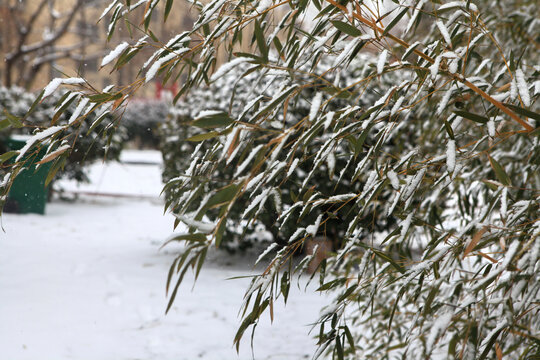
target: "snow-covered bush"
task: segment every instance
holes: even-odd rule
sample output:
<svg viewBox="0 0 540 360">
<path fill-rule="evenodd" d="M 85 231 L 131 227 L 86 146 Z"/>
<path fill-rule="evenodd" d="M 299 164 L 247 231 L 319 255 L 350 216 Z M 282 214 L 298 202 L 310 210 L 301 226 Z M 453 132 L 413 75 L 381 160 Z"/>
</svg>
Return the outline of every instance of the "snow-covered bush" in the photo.
<svg viewBox="0 0 540 360">
<path fill-rule="evenodd" d="M 101 119 L 100 124 L 95 124 L 96 114 L 92 113 L 86 117 L 78 128 L 67 127 L 58 135 L 62 142 L 74 141 L 72 151 L 68 153 L 63 163 L 58 163 L 56 176 L 69 178 L 79 181 L 87 181 L 84 164 L 100 159 L 112 160 L 118 158 L 126 138 L 126 131 L 122 128 L 115 128 L 113 115 L 109 115 Z M 32 135 L 52 123 L 56 125 L 68 124 L 77 108 L 73 100 L 65 102 L 69 96 L 69 92 L 62 95 L 54 94 L 35 105 L 34 111 L 26 116 L 26 114 L 36 99 L 36 94 L 30 93 L 21 88 L 15 87 L 10 88 L 0 87 L 0 112 L 3 118 L 2 122 L 6 124 L 0 132 L 0 136 L 4 139 L 14 134 Z M 58 104 L 62 104 L 65 108 L 63 113 L 55 119 Z M 58 150 L 54 146 L 49 148 L 53 152 Z M 17 123 L 17 118 L 24 119 Z M 7 151 L 12 149 L 3 149 Z"/>
<path fill-rule="evenodd" d="M 203 156 L 210 148 L 209 143 L 200 143 L 186 140 L 195 136 L 201 136 L 218 121 L 227 121 L 227 117 L 239 117 L 253 93 L 262 94 L 270 98 L 277 89 L 270 81 L 273 75 L 257 69 L 244 76 L 249 64 L 233 67 L 234 62 L 223 65 L 213 76 L 211 84 L 193 90 L 184 98 L 171 108 L 167 121 L 161 126 L 162 150 L 164 161 L 163 177 L 165 182 L 178 185 L 182 176 L 189 168 L 194 156 Z M 243 211 L 251 204 L 249 197 L 239 198 L 235 201 L 244 205 L 231 209 L 224 234 L 222 247 L 232 250 L 237 248 L 246 249 L 259 240 L 272 240 L 283 245 L 297 228 L 310 225 L 317 218 L 312 214 L 306 214 L 293 225 L 280 229 L 275 226 L 277 220 L 273 215 L 280 210 L 282 198 L 297 197 L 300 192 L 300 181 L 304 181 L 314 164 L 313 160 L 316 156 L 315 150 L 321 147 L 329 138 L 325 134 L 313 140 L 315 145 L 304 150 L 305 161 L 298 164 L 294 170 L 298 181 L 290 183 L 278 193 L 269 194 L 270 201 L 265 205 L 268 211 L 261 211 L 253 221 L 244 221 Z M 274 121 L 261 125 L 271 131 L 293 125 L 310 114 L 311 100 L 316 94 L 316 89 L 331 84 L 343 88 L 351 86 L 367 72 L 374 65 L 372 56 L 358 56 L 349 67 L 338 74 L 334 72 L 326 73 L 335 57 L 323 57 L 316 66 L 318 73 L 325 74 L 316 85 L 305 89 L 289 102 L 285 118 L 283 111 L 276 112 Z M 327 181 L 328 175 L 332 176 L 341 169 L 348 175 L 339 186 L 350 192 L 361 191 L 362 182 L 351 183 L 348 179 L 353 176 L 352 169 L 345 169 L 347 164 L 344 157 L 336 154 L 349 152 L 354 147 L 350 142 L 338 146 L 327 159 L 317 166 L 312 178 L 318 183 L 317 192 L 331 194 L 336 191 L 332 182 Z M 257 149 L 261 149 L 266 142 L 265 137 L 252 139 L 251 150 L 229 159 L 225 166 L 217 169 L 214 186 L 218 188 L 226 185 L 241 173 L 255 158 Z M 182 186 L 167 186 L 165 194 L 171 208 L 178 208 L 183 200 L 182 196 L 193 184 Z M 377 83 L 374 91 L 358 100 L 359 105 L 375 102 L 384 89 L 397 81 L 396 77 L 403 74 L 394 74 L 381 83 Z M 371 218 L 371 225 L 367 222 L 366 229 L 372 230 L 386 228 L 388 218 L 382 216 L 375 220 Z M 338 226 L 326 226 L 326 235 L 334 241 L 344 235 Z M 350 104 L 350 100 L 338 98 L 331 99 L 327 106 L 335 110 Z M 295 80 L 298 85 L 309 80 L 304 75 Z M 281 77 L 288 82 L 288 74 L 281 73 Z M 253 115 L 253 111 L 249 111 L 248 116 Z M 322 95 L 319 101 L 323 101 Z"/>
<path fill-rule="evenodd" d="M 122 116 L 121 124 L 127 131 L 128 140 L 133 142 L 140 148 L 157 148 L 159 144 L 158 128 L 167 118 L 169 107 L 165 101 L 136 99 L 128 103 Z"/>
<path fill-rule="evenodd" d="M 141 78 L 120 89 L 108 88 L 100 92 L 74 78 L 62 80 L 88 92 L 77 100 L 117 107 L 141 86 L 159 76 L 164 80 L 182 78 L 183 86 L 178 96 L 190 100 L 189 90 L 203 84 L 217 83 L 228 70 L 238 69 L 237 80 L 226 84 L 231 96 L 217 97 L 219 113 L 210 100 L 201 100 L 200 112 L 189 114 L 186 142 L 195 143 L 188 165 L 167 183 L 165 188 L 172 193 L 166 205 L 190 231 L 174 239 L 188 243 L 185 251 L 172 264 L 167 286 L 171 305 L 188 269 L 201 270 L 209 247 L 220 245 L 231 222 L 255 223 L 265 217 L 271 217 L 277 240 L 258 259 L 269 264 L 247 290 L 236 344 L 266 311 L 273 315 L 273 303 L 282 297 L 286 302 L 293 274 L 301 274 L 311 257 L 296 265 L 292 260 L 307 240 L 333 228 L 342 247 L 320 266 L 319 289 L 336 295 L 317 323 L 320 352 L 338 359 L 521 358 L 539 356 L 540 326 L 540 200 L 539 78 L 536 4 L 531 1 L 395 1 L 392 6 L 357 1 L 216 1 L 192 3 L 201 13 L 192 30 L 158 43 L 146 25 L 143 38 L 115 52 L 117 69 L 136 55 L 142 47 L 159 47 L 141 70 Z M 132 9 L 147 4 L 142 24 L 146 24 L 159 0 L 138 2 L 129 7 L 117 0 L 104 13 L 111 13 L 111 31 L 122 16 L 130 17 Z M 339 75 L 372 53 L 374 58 L 356 79 L 342 82 Z M 253 75 L 257 80 L 235 109 L 236 85 Z M 218 54 L 230 54 L 229 64 L 215 71 Z M 36 136 L 34 142 L 57 134 L 53 126 Z M 376 227 L 377 219 L 386 219 L 383 227 Z"/>
</svg>

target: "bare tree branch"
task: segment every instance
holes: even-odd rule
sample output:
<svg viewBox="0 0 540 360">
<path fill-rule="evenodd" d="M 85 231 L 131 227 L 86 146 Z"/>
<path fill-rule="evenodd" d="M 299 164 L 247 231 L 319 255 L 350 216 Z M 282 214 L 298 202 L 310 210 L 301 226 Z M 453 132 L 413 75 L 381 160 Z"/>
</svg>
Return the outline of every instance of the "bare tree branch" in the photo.
<svg viewBox="0 0 540 360">
<path fill-rule="evenodd" d="M 84 0 L 78 0 L 64 17 L 64 19 L 60 26 L 53 30 L 53 34 L 42 40 L 29 45 L 25 45 L 36 24 L 37 20 L 42 14 L 49 0 L 40 0 L 37 6 L 30 16 L 26 23 L 19 16 L 16 5 L 10 6 L 9 11 L 13 20 L 17 25 L 17 29 L 18 38 L 16 41 L 16 45 L 12 51 L 8 52 L 5 58 L 5 86 L 11 86 L 14 81 L 14 71 L 18 71 L 20 79 L 17 82 L 21 80 L 28 86 L 29 82 L 34 76 L 43 64 L 57 60 L 60 54 L 64 54 L 65 50 L 58 51 L 49 48 L 53 45 L 67 32 L 74 19 L 84 3 Z M 32 70 L 26 73 L 24 70 L 30 62 Z M 36 52 L 41 54 L 36 55 L 34 59 L 27 56 Z M 57 16 L 51 11 L 50 15 L 54 20 Z M 70 57 L 68 55 L 59 58 Z"/>
<path fill-rule="evenodd" d="M 66 33 L 77 12 L 83 4 L 83 0 L 78 0 L 70 12 L 67 16 L 67 18 L 64 22 L 53 35 L 44 40 L 30 45 L 20 47 L 20 56 L 33 52 L 51 45 L 57 41 L 60 37 Z"/>
</svg>

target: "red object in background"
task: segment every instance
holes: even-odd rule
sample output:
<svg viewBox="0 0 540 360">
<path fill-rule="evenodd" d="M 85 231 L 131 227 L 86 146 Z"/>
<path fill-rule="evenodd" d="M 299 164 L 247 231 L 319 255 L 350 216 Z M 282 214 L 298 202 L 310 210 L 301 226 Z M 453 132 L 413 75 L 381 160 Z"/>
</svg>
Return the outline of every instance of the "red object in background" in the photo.
<svg viewBox="0 0 540 360">
<path fill-rule="evenodd" d="M 163 86 L 163 84 L 158 82 L 156 82 L 156 99 L 161 99 L 163 94 L 163 92 L 170 92 L 174 97 L 178 90 L 176 85 L 178 84 L 174 83 L 169 86 Z"/>
</svg>

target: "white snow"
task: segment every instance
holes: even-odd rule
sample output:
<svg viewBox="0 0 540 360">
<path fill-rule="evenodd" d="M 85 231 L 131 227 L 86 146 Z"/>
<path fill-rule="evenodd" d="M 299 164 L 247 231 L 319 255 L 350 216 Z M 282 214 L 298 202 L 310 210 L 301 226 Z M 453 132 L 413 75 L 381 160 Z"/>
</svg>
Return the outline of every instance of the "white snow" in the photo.
<svg viewBox="0 0 540 360">
<path fill-rule="evenodd" d="M 208 234 L 212 232 L 215 228 L 216 224 L 200 221 L 194 219 L 186 216 L 179 215 L 175 215 L 178 219 L 188 226 L 196 228 L 198 230 L 203 233 Z"/>
<path fill-rule="evenodd" d="M 448 30 L 444 24 L 441 20 L 437 20 L 436 23 L 436 24 L 444 39 L 447 44 L 451 47 L 452 47 L 451 39 L 449 34 Z"/>
<path fill-rule="evenodd" d="M 263 146 L 262 144 L 261 144 L 252 149 L 247 157 L 237 169 L 234 175 L 236 177 L 238 177 L 245 169 L 248 165 L 252 164 L 252 162 L 253 158 L 257 155 L 259 151 Z"/>
<path fill-rule="evenodd" d="M 15 160 L 16 162 L 22 159 L 22 158 L 25 154 L 36 142 L 47 138 L 51 136 L 64 129 L 64 126 L 53 126 L 51 127 L 46 129 L 41 132 L 38 133 L 29 138 L 24 146 L 19 151 L 19 153 Z"/>
<path fill-rule="evenodd" d="M 455 1 L 444 4 L 438 8 L 438 11 L 440 11 L 457 7 L 461 7 L 465 9 L 467 8 L 467 2 L 468 1 Z M 478 12 L 478 9 L 476 5 L 472 3 L 468 3 L 470 10 L 475 11 L 473 12 Z"/>
<path fill-rule="evenodd" d="M 85 80 L 81 78 L 54 78 L 45 88 L 43 94 L 43 98 L 47 97 L 56 91 L 59 86 L 63 84 L 72 85 L 82 84 L 85 83 Z"/>
<path fill-rule="evenodd" d="M 435 81 L 436 78 L 438 73 L 441 60 L 441 56 L 438 56 L 435 60 L 433 64 L 429 67 L 433 81 Z"/>
<path fill-rule="evenodd" d="M 399 190 L 400 186 L 400 183 L 396 173 L 392 170 L 391 170 L 387 172 L 387 176 L 390 181 L 391 185 L 395 190 Z"/>
<path fill-rule="evenodd" d="M 515 78 L 511 80 L 510 97 L 513 100 L 515 100 L 518 94 L 518 91 L 516 79 Z"/>
<path fill-rule="evenodd" d="M 297 167 L 298 164 L 300 159 L 299 158 L 295 158 L 292 163 L 287 172 L 286 177 L 290 177 L 293 173 Z"/>
<path fill-rule="evenodd" d="M 447 146 L 446 156 L 446 160 L 448 171 L 449 173 L 453 173 L 455 169 L 456 161 L 456 146 L 455 141 L 451 139 L 451 140 L 448 141 Z"/>
<path fill-rule="evenodd" d="M 83 98 L 80 102 L 76 108 L 68 121 L 69 124 L 72 124 L 80 115 L 81 114 L 88 103 L 89 102 L 89 98 Z"/>
<path fill-rule="evenodd" d="M 208 117 L 215 116 L 219 114 L 223 113 L 223 111 L 215 110 L 202 110 L 195 118 L 195 120 L 197 120 Z"/>
<path fill-rule="evenodd" d="M 526 107 L 530 107 L 531 104 L 531 100 L 529 92 L 527 83 L 525 79 L 525 75 L 521 69 L 517 69 L 516 72 L 516 79 L 518 91 L 523 103 Z"/>
<path fill-rule="evenodd" d="M 259 0 L 259 5 L 257 6 L 256 11 L 257 13 L 261 13 L 266 10 L 271 6 L 272 6 L 272 0 L 261 0 L 260 2 Z"/>
<path fill-rule="evenodd" d="M 382 73 L 387 60 L 388 51 L 385 49 L 384 49 L 379 56 L 377 64 L 377 73 L 380 74 Z"/>
<path fill-rule="evenodd" d="M 508 194 L 508 188 L 506 187 L 504 187 L 502 191 L 500 202 L 501 204 L 500 210 L 500 214 L 502 218 L 506 218 L 507 216 L 507 208 L 508 200 L 507 202 Z"/>
<path fill-rule="evenodd" d="M 400 224 L 401 230 L 400 237 L 398 241 L 400 244 L 405 237 L 410 227 L 412 220 L 414 212 L 410 212 L 406 218 Z"/>
<path fill-rule="evenodd" d="M 314 237 L 316 236 L 323 215 L 321 213 L 317 218 L 314 224 L 310 225 L 306 228 L 306 233 L 311 236 Z"/>
<path fill-rule="evenodd" d="M 175 58 L 177 54 L 171 53 L 158 60 L 157 59 L 147 72 L 146 75 L 145 80 L 146 84 L 154 78 L 156 74 L 165 63 Z"/>
<path fill-rule="evenodd" d="M 110 12 L 110 11 L 113 7 L 115 5 L 118 3 L 118 0 L 114 0 L 116 1 L 113 1 L 106 7 L 101 15 L 98 20 L 98 21 L 102 19 L 106 14 Z"/>
<path fill-rule="evenodd" d="M 120 56 L 121 54 L 129 45 L 127 42 L 123 42 L 120 44 L 113 50 L 107 55 L 103 58 L 101 65 L 101 67 L 103 67 L 107 65 L 114 60 Z"/>
<path fill-rule="evenodd" d="M 440 101 L 436 111 L 437 116 L 442 114 L 444 110 L 446 110 L 448 103 L 453 93 L 453 92 L 452 88 L 451 88 L 446 91 L 445 91 L 443 96 Z"/>
<path fill-rule="evenodd" d="M 330 126 L 334 117 L 335 113 L 334 111 L 329 111 L 325 116 L 325 118 L 324 125 L 323 125 L 325 130 L 327 130 Z"/>
<path fill-rule="evenodd" d="M 252 359 L 249 329 L 237 355 L 232 342 L 240 321 L 238 314 L 250 278 L 228 279 L 263 271 L 251 269 L 254 260 L 211 251 L 194 288 L 189 275 L 168 315 L 163 315 L 166 307 L 165 284 L 169 266 L 183 248 L 175 244 L 159 249 L 172 232 L 173 216 L 163 216 L 163 203 L 157 196 L 161 190 L 159 165 L 136 165 L 113 163 L 106 166 L 98 163 L 91 166 L 89 187 L 105 192 L 121 188 L 135 195 L 145 193 L 155 195 L 147 200 L 110 197 L 82 196 L 74 202 L 53 201 L 47 205 L 46 216 L 3 214 L 2 221 L 5 232 L 0 232 L 0 346 L 2 359 L 19 360 L 33 359 L 168 360 L 193 360 Z M 317 320 L 319 309 L 329 301 L 310 288 L 307 294 L 292 285 L 286 308 L 281 300 L 274 303 L 274 323 L 266 313 L 258 324 L 254 339 L 254 355 L 257 360 L 310 358 L 317 348 L 313 333 L 309 335 L 310 325 Z M 133 150 L 129 155 L 130 161 L 143 163 L 158 159 L 155 153 L 147 152 L 138 158 Z M 76 186 L 63 181 L 65 187 L 81 190 Z M 306 279 L 302 279 L 299 287 L 304 288 Z"/>
<path fill-rule="evenodd" d="M 309 120 L 313 122 L 316 118 L 320 108 L 322 102 L 322 98 L 323 94 L 319 91 L 314 97 L 311 104 L 309 115 Z"/>
<path fill-rule="evenodd" d="M 490 119 L 487 123 L 488 133 L 490 137 L 494 138 L 496 135 L 496 130 L 495 123 L 493 119 Z"/>
<path fill-rule="evenodd" d="M 404 60 L 419 44 L 420 46 L 420 42 L 419 41 L 415 41 L 417 42 L 412 43 L 405 51 L 401 59 L 402 60 Z"/>
<path fill-rule="evenodd" d="M 234 59 L 229 62 L 224 64 L 213 74 L 212 75 L 210 81 L 214 81 L 221 77 L 233 69 L 240 64 L 248 61 L 250 59 L 246 57 L 240 57 L 235 59 Z"/>
<path fill-rule="evenodd" d="M 390 116 L 392 116 L 396 114 L 400 109 L 405 99 L 405 97 L 403 96 L 396 101 L 392 108 L 390 112 Z"/>
</svg>

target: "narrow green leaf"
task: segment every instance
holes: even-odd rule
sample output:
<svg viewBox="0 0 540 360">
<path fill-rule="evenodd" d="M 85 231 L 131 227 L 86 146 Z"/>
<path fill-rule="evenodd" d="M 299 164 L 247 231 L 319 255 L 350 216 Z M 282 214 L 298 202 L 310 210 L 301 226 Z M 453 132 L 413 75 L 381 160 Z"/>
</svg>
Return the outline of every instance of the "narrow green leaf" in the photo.
<svg viewBox="0 0 540 360">
<path fill-rule="evenodd" d="M 164 18 L 164 22 L 166 22 L 172 8 L 173 2 L 175 0 L 167 0 L 165 7 Z"/>
<path fill-rule="evenodd" d="M 219 247 L 221 243 L 222 239 L 226 229 L 226 225 L 227 223 L 224 218 L 224 220 L 221 221 L 215 234 L 215 241 L 216 247 Z"/>
<path fill-rule="evenodd" d="M 170 283 L 174 274 L 177 262 L 178 262 L 179 258 L 178 257 L 172 262 L 174 263 L 170 266 L 167 278 L 166 287 L 166 295 L 168 295 L 169 287 L 170 287 Z"/>
<path fill-rule="evenodd" d="M 484 124 L 488 122 L 489 120 L 488 118 L 483 116 L 465 111 L 454 111 L 455 114 L 464 118 L 466 118 L 475 122 L 481 123 Z"/>
<path fill-rule="evenodd" d="M 493 345 L 494 345 L 497 338 L 502 331 L 504 329 L 500 329 L 494 334 L 493 334 L 489 341 L 486 345 L 483 352 L 482 353 L 479 358 L 479 360 L 483 360 L 487 358 L 487 356 L 492 349 L 493 351 Z"/>
<path fill-rule="evenodd" d="M 269 61 L 268 60 L 268 47 L 265 40 L 264 36 L 263 31 L 258 20 L 255 20 L 254 27 L 254 31 L 258 47 L 265 62 Z"/>
<path fill-rule="evenodd" d="M 356 352 L 354 341 L 354 339 L 347 325 L 343 326 L 344 331 L 351 348 L 354 354 L 355 350 Z"/>
<path fill-rule="evenodd" d="M 511 104 L 504 103 L 504 105 L 519 114 L 535 120 L 540 122 L 540 114 L 527 109 L 522 108 Z"/>
<path fill-rule="evenodd" d="M 391 258 L 391 257 L 384 253 L 380 251 L 373 249 L 371 249 L 375 255 L 376 255 L 385 261 L 389 263 L 397 270 L 401 273 L 405 273 L 405 272 L 404 268 Z"/>
<path fill-rule="evenodd" d="M 11 151 L 9 151 L 0 155 L 0 164 L 2 164 L 10 159 L 14 156 L 18 154 L 19 152 L 15 150 Z"/>
<path fill-rule="evenodd" d="M 56 111 L 51 121 L 51 124 L 55 124 L 58 120 L 60 117 L 75 100 L 77 97 L 78 96 L 73 96 L 70 100 L 66 102 L 57 110 Z"/>
<path fill-rule="evenodd" d="M 27 113 L 26 112 L 25 118 L 29 116 L 30 114 L 34 112 L 36 108 L 40 103 L 43 97 L 44 91 L 43 89 L 38 96 L 36 98 L 32 104 L 30 108 Z"/>
<path fill-rule="evenodd" d="M 342 345 L 340 336 L 336 336 L 336 349 L 338 357 L 338 360 L 343 360 L 344 358 L 344 354 L 343 347 Z"/>
<path fill-rule="evenodd" d="M 205 247 L 201 252 L 198 258 L 198 261 L 195 273 L 195 280 L 197 280 L 205 260 L 207 254 L 208 248 L 209 247 Z"/>
<path fill-rule="evenodd" d="M 165 244 L 162 247 L 169 243 L 173 241 L 179 241 L 198 242 L 202 242 L 207 240 L 206 235 L 201 233 L 191 233 L 187 234 L 183 234 L 175 236 L 167 240 Z"/>
<path fill-rule="evenodd" d="M 4 109 L 4 115 L 11 125 L 12 126 L 16 128 L 22 128 L 23 126 L 23 124 L 20 118 L 14 115 L 10 114 L 7 110 L 8 109 Z"/>
<path fill-rule="evenodd" d="M 390 330 L 392 326 L 393 319 L 395 314 L 395 312 L 399 303 L 399 301 L 405 290 L 405 289 L 403 286 L 398 293 L 393 306 L 392 309 L 389 321 L 388 328 Z"/>
<path fill-rule="evenodd" d="M 210 132 L 202 134 L 198 134 L 190 137 L 185 141 L 198 142 L 203 141 L 209 139 L 214 138 L 220 135 L 220 133 L 215 131 L 212 131 Z"/>
<path fill-rule="evenodd" d="M 4 119 L 0 121 L 0 130 L 2 130 L 11 126 L 11 122 L 7 119 Z"/>
<path fill-rule="evenodd" d="M 408 7 L 404 7 L 400 13 L 389 23 L 383 32 L 382 36 L 385 36 L 401 19 L 407 12 L 408 11 Z"/>
<path fill-rule="evenodd" d="M 229 202 L 234 199 L 240 188 L 240 186 L 236 184 L 232 184 L 223 188 L 210 198 L 210 200 L 206 203 L 205 208 L 212 208 L 216 206 L 221 206 Z"/>
<path fill-rule="evenodd" d="M 214 114 L 196 119 L 193 123 L 193 125 L 202 128 L 209 129 L 207 128 L 226 127 L 234 122 L 229 116 L 226 112 L 219 112 L 221 113 Z"/>
<path fill-rule="evenodd" d="M 509 177 L 502 166 L 494 159 L 490 156 L 489 155 L 489 160 L 492 167 L 499 181 L 503 184 L 507 186 L 511 185 L 511 182 Z"/>
<path fill-rule="evenodd" d="M 344 33 L 353 37 L 357 37 L 363 34 L 362 33 L 358 28 L 357 28 L 347 23 L 338 20 L 334 20 L 330 22 L 339 30 Z"/>
<path fill-rule="evenodd" d="M 107 93 L 98 93 L 100 94 L 96 94 L 88 96 L 90 102 L 98 103 L 102 103 L 113 100 L 116 100 L 122 97 L 122 93 L 113 94 Z"/>
<path fill-rule="evenodd" d="M 454 140 L 455 138 L 453 130 L 451 126 L 448 122 L 447 120 L 444 120 L 445 129 L 451 139 Z"/>
</svg>

